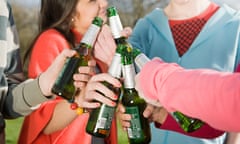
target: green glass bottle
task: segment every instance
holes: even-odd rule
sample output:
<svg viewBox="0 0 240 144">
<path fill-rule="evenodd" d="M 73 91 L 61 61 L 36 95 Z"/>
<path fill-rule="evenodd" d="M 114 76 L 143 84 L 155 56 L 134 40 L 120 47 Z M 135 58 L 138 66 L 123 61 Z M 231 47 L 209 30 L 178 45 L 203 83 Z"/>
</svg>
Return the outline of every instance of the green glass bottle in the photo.
<svg viewBox="0 0 240 144">
<path fill-rule="evenodd" d="M 178 123 L 185 132 L 193 132 L 197 130 L 202 127 L 203 123 L 204 124 L 201 120 L 193 118 L 191 118 L 185 115 L 180 112 L 177 111 L 170 114 L 173 116 L 173 117 Z M 142 53 L 141 52 L 139 49 L 133 49 L 134 60 L 138 68 L 141 69 L 144 65 L 146 63 L 149 61 L 150 61 L 148 57 Z"/>
<path fill-rule="evenodd" d="M 74 48 L 73 49 L 77 51 L 76 55 L 72 57 L 67 59 L 66 63 L 64 65 L 62 70 L 54 84 L 52 89 L 52 93 L 62 97 L 70 102 L 74 101 L 75 90 L 76 91 L 74 86 L 73 83 L 73 75 L 78 72 L 78 67 L 81 66 L 87 66 L 88 64 L 88 60 L 90 60 L 91 56 L 93 43 L 95 42 L 98 34 L 103 23 L 102 19 L 98 17 L 95 17 L 87 31 L 84 35 L 80 43 Z"/>
<path fill-rule="evenodd" d="M 86 129 L 87 133 L 88 133 L 97 137 L 101 137 L 104 138 L 108 136 L 109 135 L 113 117 L 114 117 L 115 113 L 116 107 L 111 107 L 107 105 L 103 104 L 102 104 L 100 108 L 95 109 L 91 112 L 87 125 Z M 116 51 L 111 63 L 111 64 L 108 70 L 108 73 L 114 77 L 118 79 L 120 79 L 121 75 L 121 54 L 123 50 L 125 47 L 122 45 L 117 45 Z M 124 41 L 124 38 L 121 38 L 120 33 L 121 29 L 122 31 L 122 26 L 120 25 L 116 26 L 114 26 L 115 33 L 115 39 L 116 43 L 120 43 Z M 108 85 L 110 89 L 114 91 L 118 96 L 120 99 L 122 92 L 120 88 L 113 88 L 112 86 L 105 82 L 104 84 Z M 115 18 L 114 20 L 115 22 L 111 21 L 113 20 L 109 18 L 110 28 L 111 26 L 112 32 L 113 30 L 113 25 L 117 24 L 116 23 Z M 107 11 L 109 15 L 109 8 Z M 116 103 L 118 101 L 117 99 Z"/>
<path fill-rule="evenodd" d="M 118 48 L 118 50 L 122 50 L 122 51 L 127 49 L 131 49 L 132 47 L 130 43 L 128 43 L 126 38 L 122 36 L 121 37 L 121 32 L 123 29 L 122 22 L 121 24 L 120 18 L 118 14 L 117 9 L 114 7 L 109 7 L 107 10 L 107 14 L 109 19 L 109 23 L 112 33 L 113 36 L 115 41 Z"/>
<path fill-rule="evenodd" d="M 132 49 L 132 48 L 131 44 L 127 42 L 126 38 L 121 36 L 121 32 L 123 29 L 118 13 L 115 7 L 110 7 L 107 9 L 107 13 L 109 18 L 109 24 L 114 38 L 117 46 L 117 53 L 121 54 L 121 58 L 127 51 L 131 51 Z M 138 124 L 137 125 L 142 128 L 144 128 L 139 131 L 135 129 L 131 128 L 128 131 L 129 135 L 129 141 L 131 144 L 138 143 L 142 143 L 144 144 L 145 141 L 147 144 L 150 140 L 150 133 L 149 124 L 147 120 L 145 119 L 142 121 L 139 120 L 140 116 L 142 119 L 142 115 L 138 116 L 140 115 L 137 114 L 138 118 L 137 118 L 132 120 L 137 120 Z M 137 93 L 135 89 L 133 91 L 132 89 L 124 94 L 127 96 L 128 95 L 137 96 Z M 132 109 L 132 111 L 137 110 L 141 113 L 142 112 L 143 114 L 143 109 L 134 109 L 137 107 L 128 107 L 129 113 Z M 139 102 L 144 104 L 144 100 L 142 98 Z M 123 99 L 123 95 L 120 99 L 122 100 Z M 123 73 L 124 73 L 123 69 L 122 72 Z"/>
<path fill-rule="evenodd" d="M 123 96 L 121 101 L 125 108 L 126 109 L 126 113 L 131 115 L 131 122 L 130 120 L 131 126 L 127 130 L 128 137 L 129 141 L 130 144 L 148 144 L 151 140 L 151 136 L 150 125 L 147 118 L 144 117 L 143 114 L 147 104 L 146 103 L 143 99 L 139 97 L 138 93 L 135 88 L 135 83 L 134 79 L 136 74 L 134 65 L 133 60 L 132 49 L 128 49 L 128 51 L 125 51 L 122 55 L 122 68 L 124 80 L 124 91 Z"/>
</svg>

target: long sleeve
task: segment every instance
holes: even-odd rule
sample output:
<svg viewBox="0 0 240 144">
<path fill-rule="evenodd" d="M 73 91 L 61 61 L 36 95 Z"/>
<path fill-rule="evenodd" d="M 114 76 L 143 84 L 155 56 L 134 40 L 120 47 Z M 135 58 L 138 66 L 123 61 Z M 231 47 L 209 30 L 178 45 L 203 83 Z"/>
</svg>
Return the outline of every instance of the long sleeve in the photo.
<svg viewBox="0 0 240 144">
<path fill-rule="evenodd" d="M 213 127 L 223 130 L 230 131 L 240 131 L 240 126 L 238 123 L 240 116 L 240 107 L 239 103 L 240 99 L 240 73 L 223 73 L 212 70 L 203 69 L 193 70 L 185 70 L 177 65 L 175 64 L 168 64 L 156 59 L 155 59 L 150 62 L 146 64 L 143 68 L 140 73 L 140 86 L 143 91 L 144 95 L 149 98 L 158 99 L 165 108 L 170 112 L 179 111 L 189 116 L 193 117 L 198 118 L 206 122 Z"/>
</svg>

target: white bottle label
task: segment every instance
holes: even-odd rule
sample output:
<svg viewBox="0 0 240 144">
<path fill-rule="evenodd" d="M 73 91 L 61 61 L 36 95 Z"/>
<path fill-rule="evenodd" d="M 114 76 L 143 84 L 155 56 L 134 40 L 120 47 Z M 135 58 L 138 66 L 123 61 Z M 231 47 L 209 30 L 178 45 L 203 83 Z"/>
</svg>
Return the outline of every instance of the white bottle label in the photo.
<svg viewBox="0 0 240 144">
<path fill-rule="evenodd" d="M 114 38 L 117 39 L 115 38 L 120 38 L 121 36 L 121 32 L 123 29 L 123 27 L 120 20 L 119 15 L 115 16 L 109 17 L 109 22 L 112 32 Z"/>
<path fill-rule="evenodd" d="M 119 53 L 115 53 L 114 57 L 113 58 L 110 66 L 108 70 L 108 73 L 112 75 L 113 77 L 120 78 L 121 76 L 121 55 Z"/>
<path fill-rule="evenodd" d="M 98 34 L 98 32 L 100 29 L 100 27 L 94 24 L 91 24 L 91 25 L 87 31 L 84 35 L 84 36 L 81 41 L 83 43 L 90 44 L 88 45 L 93 46 L 93 44 L 95 41 Z"/>
<path fill-rule="evenodd" d="M 134 80 L 136 73 L 134 67 L 134 65 L 132 64 L 128 65 L 124 65 L 122 66 L 124 79 L 124 87 L 127 88 L 134 88 L 135 86 L 135 80 Z"/>
<path fill-rule="evenodd" d="M 150 61 L 150 59 L 144 54 L 142 53 L 138 55 L 135 59 L 136 60 L 134 60 L 139 69 L 141 69 L 146 63 Z"/>
</svg>

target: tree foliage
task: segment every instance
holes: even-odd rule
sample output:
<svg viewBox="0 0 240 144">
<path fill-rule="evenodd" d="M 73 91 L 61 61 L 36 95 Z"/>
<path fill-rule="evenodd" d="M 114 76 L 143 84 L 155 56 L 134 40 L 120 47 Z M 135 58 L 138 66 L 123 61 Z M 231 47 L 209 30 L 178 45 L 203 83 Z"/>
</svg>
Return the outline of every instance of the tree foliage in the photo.
<svg viewBox="0 0 240 144">
<path fill-rule="evenodd" d="M 31 42 L 32 42 L 36 35 L 38 31 L 38 12 L 37 8 L 27 8 L 23 6 L 13 3 L 12 6 L 14 18 L 18 32 L 20 41 L 21 53 L 22 59 L 24 56 L 26 51 L 29 47 Z M 26 74 L 26 66 L 24 66 L 24 70 Z"/>
</svg>

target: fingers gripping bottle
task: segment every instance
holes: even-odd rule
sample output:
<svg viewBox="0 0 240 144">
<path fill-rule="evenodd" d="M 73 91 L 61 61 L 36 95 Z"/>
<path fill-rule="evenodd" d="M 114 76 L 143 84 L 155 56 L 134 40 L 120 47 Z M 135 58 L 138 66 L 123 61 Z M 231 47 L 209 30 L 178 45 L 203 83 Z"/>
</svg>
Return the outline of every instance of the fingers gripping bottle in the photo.
<svg viewBox="0 0 240 144">
<path fill-rule="evenodd" d="M 98 34 L 103 23 L 102 19 L 98 17 L 95 17 L 87 31 L 83 37 L 80 43 L 74 48 L 73 49 L 77 51 L 76 55 L 70 58 L 68 58 L 63 68 L 53 86 L 52 91 L 55 94 L 62 97 L 70 102 L 74 102 L 74 96 L 76 91 L 75 88 L 73 84 L 73 75 L 78 72 L 78 67 L 81 66 L 87 66 L 88 62 L 91 58 L 92 49 L 93 45 L 96 40 Z"/>
<path fill-rule="evenodd" d="M 97 137 L 105 138 L 109 136 L 112 123 L 112 119 L 113 120 L 115 116 L 116 106 L 115 107 L 106 105 L 107 104 L 102 104 L 99 108 L 93 109 L 90 114 L 90 115 L 86 128 L 87 133 Z M 118 79 L 120 79 L 121 73 L 121 59 L 119 54 L 117 52 L 114 57 L 108 70 L 108 73 L 112 76 Z M 103 84 L 114 92 L 118 97 L 119 98 L 121 94 L 121 88 L 117 88 L 106 82 L 103 82 Z M 98 93 L 102 94 L 101 92 Z M 118 100 L 115 101 L 118 102 Z"/>
<path fill-rule="evenodd" d="M 170 114 L 173 116 L 173 117 L 178 123 L 185 132 L 193 132 L 197 130 L 202 127 L 203 123 L 204 124 L 201 120 L 189 117 L 185 115 L 180 112 L 177 111 Z M 141 53 L 139 49 L 133 49 L 134 60 L 139 69 L 141 69 L 144 65 L 145 64 L 150 61 L 148 57 L 142 53 Z"/>
</svg>

